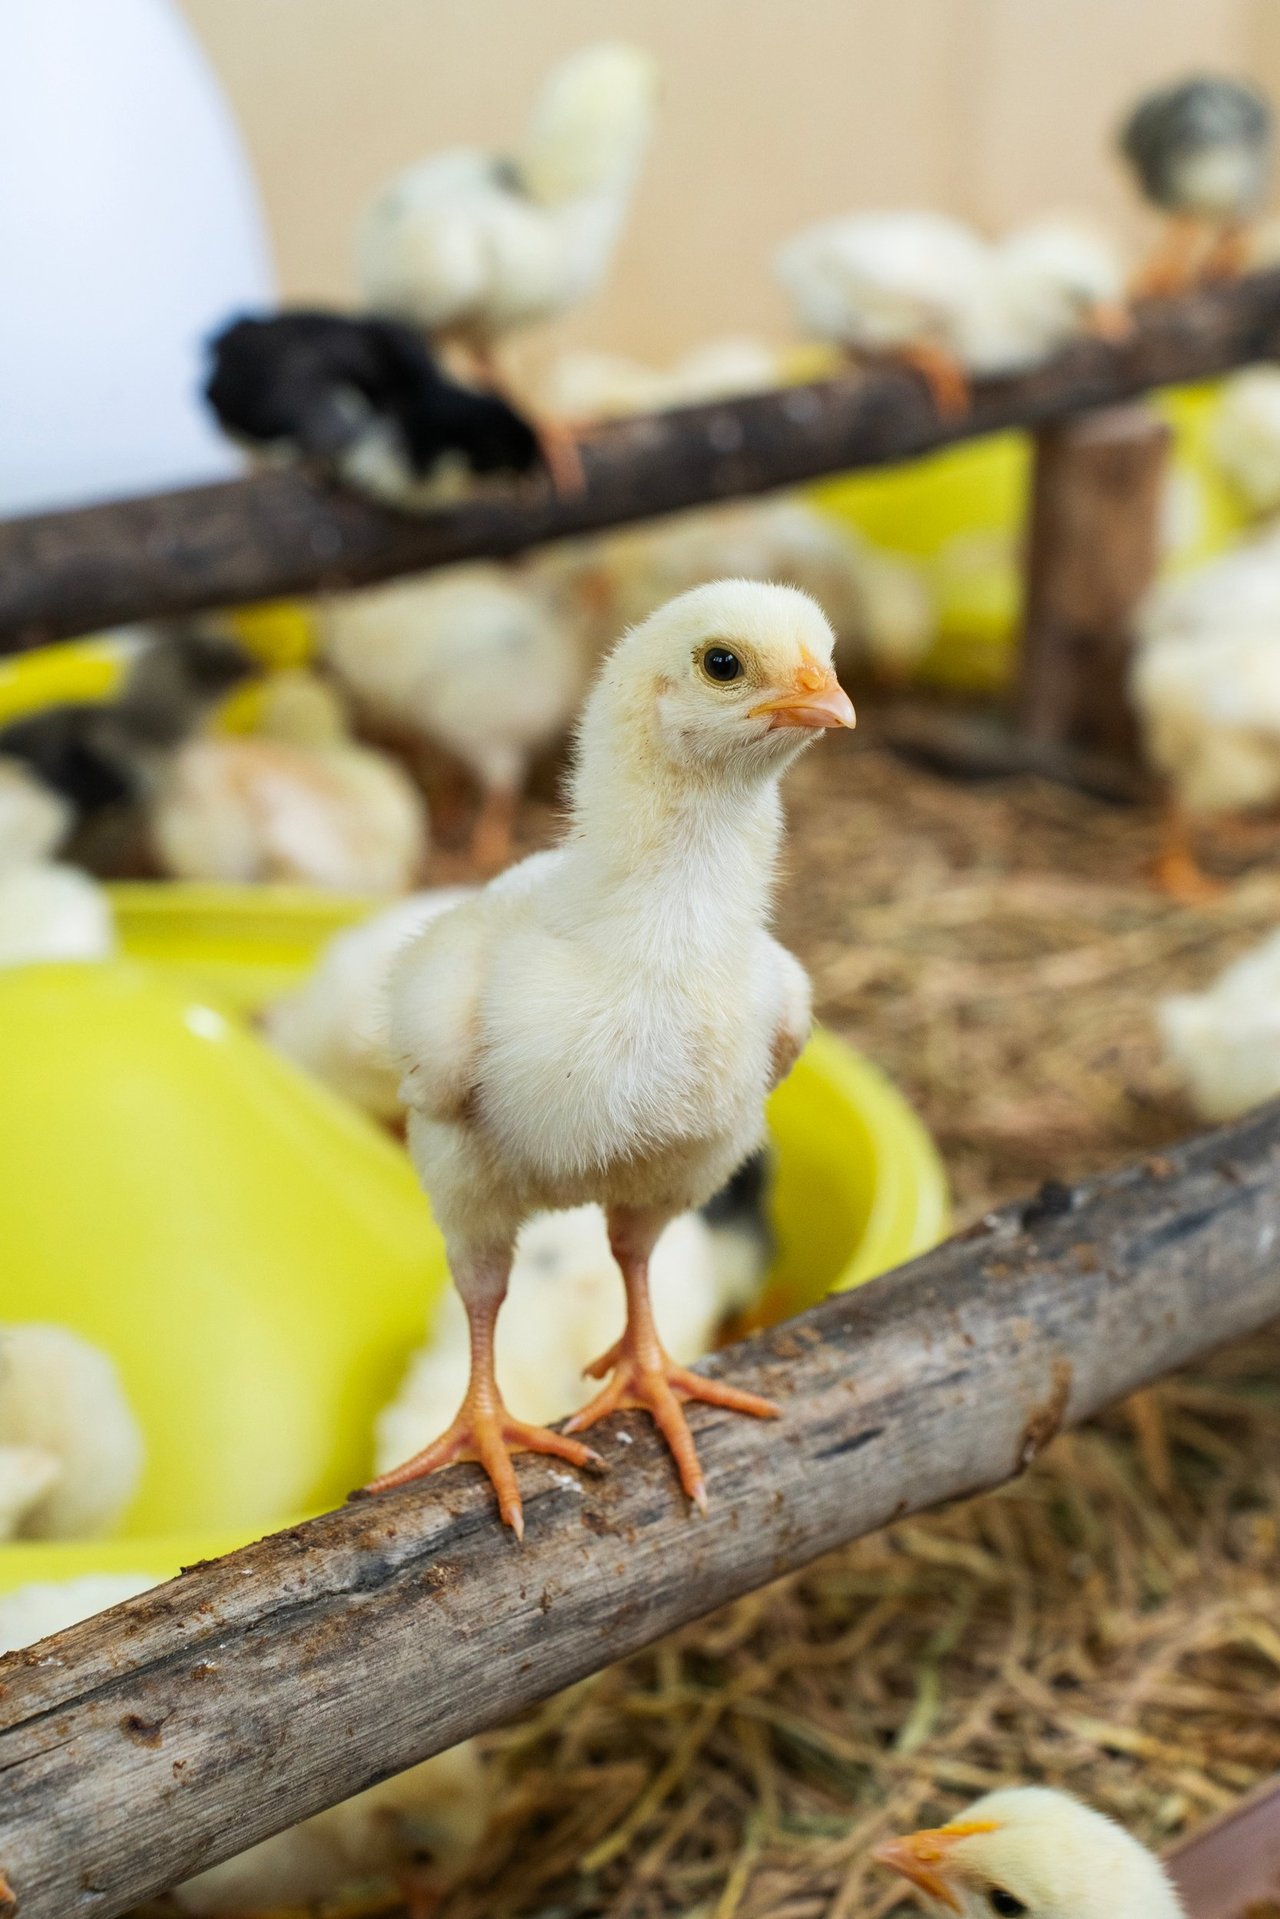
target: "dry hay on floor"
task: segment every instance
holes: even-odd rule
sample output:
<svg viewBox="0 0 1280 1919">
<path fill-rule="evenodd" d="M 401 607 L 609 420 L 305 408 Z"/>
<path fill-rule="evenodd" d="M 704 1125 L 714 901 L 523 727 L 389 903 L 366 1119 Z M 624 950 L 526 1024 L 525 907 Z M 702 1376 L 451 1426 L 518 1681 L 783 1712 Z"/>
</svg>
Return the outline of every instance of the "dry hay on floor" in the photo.
<svg viewBox="0 0 1280 1919">
<path fill-rule="evenodd" d="M 864 1541 L 563 1696 L 484 1742 L 493 1774 L 497 1827 L 480 1866 L 445 1898 L 436 1919 L 649 1919 L 696 1912 L 708 1919 L 847 1919 L 889 1912 L 899 1895 L 866 1860 L 878 1836 L 941 1818 L 994 1783 L 1036 1778 L 1073 1787 L 1159 1843 L 1201 1822 L 1280 1766 L 1280 1639 L 1273 1591 L 1280 1568 L 1280 1336 L 1258 1339 L 1159 1388 L 1157 1420 L 1119 1413 L 1057 1443 L 1016 1486 Z M 821 1017 L 877 1059 L 913 1098 L 948 1159 L 962 1219 L 1049 1176 L 1071 1177 L 1174 1138 L 1192 1126 L 1160 1064 L 1150 1013 L 1157 995 L 1201 982 L 1280 920 L 1280 838 L 1259 828 L 1254 869 L 1215 911 L 1176 909 L 1145 887 L 1155 821 L 1031 781 L 970 789 L 911 771 L 879 751 L 827 741 L 793 776 L 781 932 L 812 967 Z"/>
</svg>

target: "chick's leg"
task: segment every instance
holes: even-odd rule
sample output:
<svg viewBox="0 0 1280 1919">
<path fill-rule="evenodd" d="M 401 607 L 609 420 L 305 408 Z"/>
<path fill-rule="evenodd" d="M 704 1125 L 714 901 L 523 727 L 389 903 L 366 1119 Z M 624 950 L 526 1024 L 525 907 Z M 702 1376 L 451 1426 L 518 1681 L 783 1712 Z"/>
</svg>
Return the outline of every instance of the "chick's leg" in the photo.
<svg viewBox="0 0 1280 1919">
<path fill-rule="evenodd" d="M 489 788 L 486 792 L 472 829 L 469 850 L 470 863 L 477 872 L 488 874 L 497 872 L 510 862 L 514 828 L 519 808 L 519 794 L 515 787 L 504 785 Z"/>
<path fill-rule="evenodd" d="M 497 1494 L 501 1518 L 522 1539 L 523 1511 L 511 1458 L 512 1451 L 523 1450 L 553 1455 L 579 1467 L 603 1465 L 598 1455 L 582 1444 L 546 1428 L 515 1419 L 506 1408 L 494 1372 L 494 1339 L 497 1317 L 507 1289 L 511 1260 L 510 1251 L 500 1256 L 458 1265 L 455 1276 L 467 1310 L 470 1340 L 470 1378 L 464 1400 L 452 1424 L 440 1438 L 365 1488 L 375 1494 L 411 1482 L 458 1460 L 471 1460 L 483 1466 Z"/>
<path fill-rule="evenodd" d="M 612 1375 L 604 1389 L 565 1424 L 566 1432 L 582 1431 L 621 1407 L 648 1409 L 671 1449 L 685 1494 L 704 1512 L 707 1506 L 705 1484 L 693 1439 L 681 1406 L 683 1401 L 695 1400 L 757 1417 L 777 1417 L 780 1409 L 768 1400 L 701 1375 L 675 1363 L 661 1345 L 651 1305 L 648 1275 L 650 1253 L 667 1218 L 612 1209 L 609 1214 L 610 1245 L 624 1278 L 627 1301 L 627 1325 L 621 1339 L 586 1370 L 593 1377 Z"/>
<path fill-rule="evenodd" d="M 1196 855 L 1191 824 L 1187 813 L 1175 798 L 1168 796 L 1164 805 L 1160 848 L 1153 866 L 1153 875 L 1158 888 L 1181 905 L 1202 906 L 1218 901 L 1227 890 L 1223 883 L 1204 872 Z"/>
<path fill-rule="evenodd" d="M 1181 215 L 1169 219 L 1163 236 L 1137 276 L 1132 287 L 1134 298 L 1167 298 L 1184 292 L 1195 283 L 1198 276 L 1207 239 L 1206 224 L 1200 217 Z"/>
<path fill-rule="evenodd" d="M 1203 263 L 1200 277 L 1209 282 L 1229 281 L 1241 277 L 1246 271 L 1250 262 L 1250 230 L 1247 222 L 1230 221 L 1219 230 Z"/>
</svg>

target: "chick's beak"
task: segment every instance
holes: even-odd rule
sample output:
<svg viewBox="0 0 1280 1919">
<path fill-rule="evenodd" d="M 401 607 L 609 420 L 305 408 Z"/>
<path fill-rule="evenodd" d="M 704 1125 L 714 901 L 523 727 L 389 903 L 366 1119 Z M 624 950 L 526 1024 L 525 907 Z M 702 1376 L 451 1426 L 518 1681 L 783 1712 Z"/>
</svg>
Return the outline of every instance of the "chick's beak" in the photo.
<svg viewBox="0 0 1280 1919">
<path fill-rule="evenodd" d="M 995 1830 L 992 1824 L 974 1822 L 966 1824 L 958 1823 L 944 1828 L 923 1830 L 905 1837 L 888 1841 L 875 1848 L 871 1856 L 875 1862 L 896 1872 L 926 1895 L 952 1912 L 963 1913 L 963 1907 L 945 1874 L 944 1867 L 950 1851 L 959 1840 L 980 1833 Z"/>
<path fill-rule="evenodd" d="M 770 730 L 785 727 L 818 728 L 844 727 L 853 728 L 856 723 L 855 710 L 848 696 L 840 686 L 832 669 L 807 662 L 796 673 L 793 691 L 751 709 L 750 718 L 768 717 Z"/>
</svg>

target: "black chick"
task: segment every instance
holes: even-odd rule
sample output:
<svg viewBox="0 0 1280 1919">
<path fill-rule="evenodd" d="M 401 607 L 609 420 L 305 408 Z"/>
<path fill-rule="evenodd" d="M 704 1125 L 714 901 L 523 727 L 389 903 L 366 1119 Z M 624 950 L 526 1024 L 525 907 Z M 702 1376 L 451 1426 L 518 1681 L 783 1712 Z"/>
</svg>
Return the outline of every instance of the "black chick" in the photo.
<svg viewBox="0 0 1280 1919">
<path fill-rule="evenodd" d="M 129 666 L 118 694 L 104 702 L 68 703 L 44 708 L 0 728 L 0 755 L 20 760 L 35 777 L 70 803 L 76 819 L 69 853 L 96 871 L 111 867 L 136 827 L 135 813 L 151 790 L 164 763 L 224 697 L 258 671 L 250 655 L 222 631 L 192 621 L 156 628 Z"/>
<path fill-rule="evenodd" d="M 1265 191 L 1270 161 L 1273 116 L 1268 100 L 1249 84 L 1203 75 L 1143 97 L 1120 131 L 1120 146 L 1147 200 L 1170 216 L 1167 232 L 1139 279 L 1136 292 L 1166 296 L 1203 280 L 1231 277 L 1243 270 L 1247 260 L 1247 223 Z"/>
<path fill-rule="evenodd" d="M 503 398 L 465 386 L 445 376 L 414 329 L 388 318 L 359 318 L 301 309 L 235 321 L 211 341 L 212 367 L 205 394 L 226 433 L 259 449 L 282 450 L 325 466 L 353 485 L 391 504 L 409 508 L 433 505 L 460 489 L 467 476 L 524 475 L 543 463 L 538 434 Z"/>
</svg>

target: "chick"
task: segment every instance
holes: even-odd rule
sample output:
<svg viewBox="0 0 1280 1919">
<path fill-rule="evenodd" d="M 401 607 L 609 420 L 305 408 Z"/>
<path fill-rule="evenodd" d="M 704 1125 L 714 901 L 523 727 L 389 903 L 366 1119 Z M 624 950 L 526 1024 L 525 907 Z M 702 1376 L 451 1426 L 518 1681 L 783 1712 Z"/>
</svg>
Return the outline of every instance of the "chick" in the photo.
<svg viewBox="0 0 1280 1919">
<path fill-rule="evenodd" d="M 808 1035 L 810 994 L 804 970 L 766 931 L 781 828 L 779 780 L 819 729 L 853 725 L 853 709 L 831 669 L 833 633 L 815 603 L 794 589 L 725 580 L 681 596 L 624 636 L 607 662 L 583 712 L 568 829 L 559 847 L 527 860 L 436 921 L 407 949 L 391 975 L 391 1032 L 409 1106 L 409 1148 L 441 1229 L 470 1324 L 471 1377 L 460 1413 L 443 1437 L 376 1485 L 400 1485 L 459 1457 L 477 1457 L 494 1483 L 503 1517 L 519 1534 L 523 1516 L 509 1448 L 522 1446 L 586 1465 L 594 1458 L 576 1439 L 511 1417 L 494 1379 L 494 1332 L 521 1226 L 534 1213 L 600 1203 L 628 1299 L 627 1329 L 593 1369 L 611 1381 L 569 1424 L 580 1431 L 624 1403 L 650 1408 L 673 1451 L 687 1496 L 704 1506 L 704 1480 L 680 1401 L 686 1397 L 766 1417 L 770 1403 L 677 1366 L 662 1349 L 649 1298 L 648 1258 L 665 1224 L 712 1196 L 761 1140 L 765 1092 L 789 1070 Z"/>
<path fill-rule="evenodd" d="M 439 914 L 469 896 L 469 888 L 444 888 L 412 894 L 330 940 L 307 978 L 295 992 L 268 1007 L 263 1018 L 264 1035 L 275 1048 L 378 1119 L 391 1123 L 402 1117 L 398 1073 L 391 1055 L 387 999 L 388 977 L 393 960 L 413 936 Z"/>
<path fill-rule="evenodd" d="M 1198 817 L 1266 806 L 1280 796 L 1280 649 L 1276 642 L 1276 623 L 1280 618 L 1280 535 L 1273 533 L 1245 544 L 1185 578 L 1163 583 L 1149 597 L 1139 618 L 1139 643 L 1130 672 L 1130 687 L 1148 760 L 1169 784 L 1165 842 L 1156 870 L 1160 883 L 1172 896 L 1194 903 L 1218 890 L 1201 872 L 1193 852 L 1192 821 Z"/>
<path fill-rule="evenodd" d="M 911 1883 L 928 1913 L 971 1919 L 1128 1919 L 1184 1919 L 1183 1909 L 1161 1864 L 1115 1822 L 1066 1794 L 1045 1788 L 1025 1787 L 992 1791 L 943 1828 L 922 1831 L 877 1847 L 872 1857 Z"/>
<path fill-rule="evenodd" d="M 731 397 L 776 386 L 781 376 L 780 356 L 762 343 L 745 336 L 711 340 L 694 349 L 669 368 L 657 369 L 623 356 L 584 351 L 562 354 L 553 366 L 545 389 L 550 410 L 569 418 L 598 419 L 658 411 Z"/>
<path fill-rule="evenodd" d="M 495 1369 L 505 1399 L 517 1419 L 545 1424 L 577 1411 L 593 1395 L 586 1368 L 623 1333 L 624 1314 L 604 1216 L 598 1206 L 585 1206 L 529 1219 L 519 1233 L 506 1302 L 495 1340 Z M 692 1363 L 708 1351 L 732 1301 L 722 1296 L 711 1233 L 696 1213 L 671 1220 L 652 1250 L 650 1277 L 654 1314 L 668 1350 L 680 1364 Z M 450 1419 L 469 1382 L 468 1320 L 459 1294 L 450 1292 L 443 1300 L 430 1343 L 416 1356 L 396 1397 L 377 1421 L 377 1469 L 390 1471 L 429 1442 Z"/>
<path fill-rule="evenodd" d="M 1128 328 L 1120 264 L 1104 237 L 1080 223 L 1056 218 L 1016 232 L 994 247 L 958 222 L 934 213 L 871 213 L 832 220 L 806 230 L 787 243 L 776 257 L 776 271 L 806 331 L 865 357 L 891 357 L 912 366 L 924 377 L 940 413 L 951 417 L 968 410 L 971 375 L 1006 376 L 1040 365 L 1080 332 L 1119 338 Z"/>
<path fill-rule="evenodd" d="M 425 863 L 429 837 L 425 803 L 408 775 L 385 755 L 355 744 L 347 734 L 342 709 L 335 696 L 317 679 L 301 671 L 278 676 L 266 692 L 259 735 L 229 735 L 192 740 L 174 759 L 151 808 L 151 836 L 162 866 L 175 877 L 229 882 L 292 881 L 338 890 L 396 893 L 412 885 Z"/>
<path fill-rule="evenodd" d="M 513 331 L 557 316 L 596 292 L 611 262 L 649 140 L 657 91 L 656 67 L 648 55 L 626 44 L 605 43 L 581 50 L 552 71 L 539 98 L 525 147 L 510 158 L 467 149 L 432 155 L 412 167 L 384 189 L 366 215 L 359 238 L 358 266 L 368 305 L 464 347 L 497 391 L 504 386 L 495 357 L 498 344 Z M 553 432 L 544 441 L 550 462 L 564 485 L 576 480 L 571 443 Z"/>
<path fill-rule="evenodd" d="M 114 918 L 106 892 L 87 874 L 73 866 L 44 861 L 0 867 L 0 968 L 44 962 L 109 958 L 117 946 Z"/>
<path fill-rule="evenodd" d="M 1120 130 L 1119 145 L 1146 199 L 1169 218 L 1165 236 L 1137 281 L 1138 293 L 1160 296 L 1180 292 L 1198 280 L 1235 275 L 1247 264 L 1247 225 L 1265 191 L 1271 155 L 1272 115 L 1267 99 L 1246 83 L 1214 76 L 1198 76 L 1143 97 Z"/>
<path fill-rule="evenodd" d="M 1219 406 L 1211 428 L 1211 449 L 1218 464 L 1255 513 L 1270 514 L 1280 507 L 1280 368 L 1259 366 L 1246 369 L 1222 382 Z"/>
<path fill-rule="evenodd" d="M 320 612 L 321 645 L 327 661 L 366 718 L 447 750 L 472 773 L 484 796 L 471 841 L 472 862 L 482 871 L 495 869 L 507 859 L 519 800 L 535 756 L 564 736 L 581 700 L 585 671 L 581 650 L 572 632 L 549 612 L 543 600 L 498 567 L 474 566 L 401 582 L 327 603 Z"/>
<path fill-rule="evenodd" d="M 103 1353 L 62 1326 L 36 1324 L 0 1325 L 0 1447 L 18 1446 L 36 1450 L 55 1462 L 57 1471 L 44 1494 L 25 1509 L 20 1529 L 24 1536 L 40 1538 L 87 1538 L 106 1533 L 129 1505 L 144 1464 L 142 1437 L 111 1360 Z"/>
<path fill-rule="evenodd" d="M 1280 934 L 1275 932 L 1224 970 L 1204 992 L 1173 995 L 1160 1001 L 1155 1012 L 1166 1055 L 1185 1083 L 1196 1110 L 1207 1121 L 1216 1123 L 1232 1119 L 1280 1093 Z"/>
<path fill-rule="evenodd" d="M 72 810 L 68 802 L 32 774 L 19 759 L 0 757 L 0 874 L 13 865 L 47 860 L 64 840 L 71 826 Z"/>
<path fill-rule="evenodd" d="M 296 309 L 269 316 L 240 318 L 211 341 L 212 367 L 205 394 L 224 431 L 260 451 L 300 456 L 374 496 L 404 509 L 428 508 L 458 493 L 477 477 L 526 474 L 541 462 L 539 443 L 531 427 L 503 398 L 463 386 L 442 374 L 417 331 L 396 321 Z"/>
<path fill-rule="evenodd" d="M 173 754 L 227 695 L 256 672 L 249 654 L 216 627 L 194 621 L 124 634 L 133 652 L 118 693 L 108 701 L 49 706 L 0 727 L 0 759 L 16 762 L 70 808 L 75 824 L 72 852 L 92 866 L 109 865 L 116 840 L 159 781 Z"/>
</svg>

